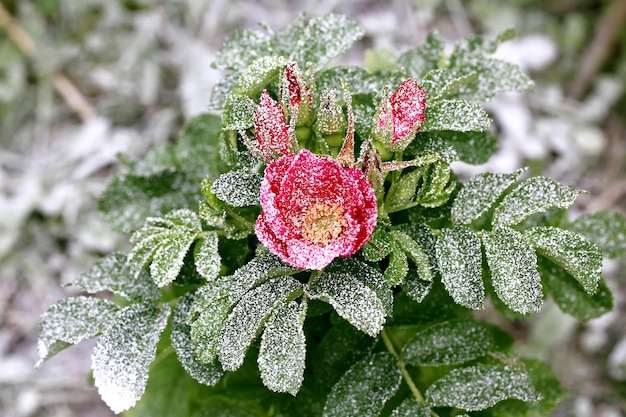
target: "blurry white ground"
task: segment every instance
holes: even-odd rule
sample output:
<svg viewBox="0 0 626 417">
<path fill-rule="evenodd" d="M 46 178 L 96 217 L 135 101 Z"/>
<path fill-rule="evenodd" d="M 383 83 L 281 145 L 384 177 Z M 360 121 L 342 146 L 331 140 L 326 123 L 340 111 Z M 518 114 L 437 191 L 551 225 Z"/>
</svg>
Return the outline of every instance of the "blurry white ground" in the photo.
<svg viewBox="0 0 626 417">
<path fill-rule="evenodd" d="M 32 61 L 38 82 L 29 84 L 25 59 L 0 44 L 0 55 L 12 59 L 4 65 L 6 77 L 0 80 L 0 102 L 13 107 L 0 126 L 0 341 L 0 417 L 63 416 L 99 417 L 113 415 L 100 402 L 94 389 L 88 385 L 91 342 L 64 351 L 35 371 L 35 345 L 39 315 L 53 302 L 71 293 L 60 286 L 73 280 L 102 254 L 125 245 L 125 238 L 110 231 L 96 212 L 96 198 L 117 169 L 117 153 L 139 158 L 146 150 L 172 139 L 184 120 L 205 110 L 212 85 L 221 77 L 210 65 L 220 44 L 229 32 L 240 27 L 256 28 L 259 20 L 277 29 L 285 26 L 304 10 L 311 16 L 331 12 L 348 14 L 365 28 L 368 37 L 345 56 L 347 62 L 362 63 L 363 47 L 391 46 L 402 51 L 419 44 L 435 28 L 450 42 L 473 31 L 461 1 L 428 0 L 366 1 L 272 1 L 182 0 L 163 2 L 135 1 L 145 9 L 131 13 L 121 7 L 122 2 L 103 0 L 68 2 L 61 6 L 63 21 L 51 37 L 44 28 L 50 26 L 32 0 L 18 2 L 19 19 L 40 50 Z M 500 150 L 485 167 L 455 166 L 460 175 L 471 175 L 478 170 L 513 171 L 530 159 L 555 158 L 545 173 L 568 183 L 576 183 L 606 148 L 606 138 L 599 125 L 624 86 L 617 77 L 604 77 L 596 84 L 594 92 L 585 102 L 567 102 L 558 86 L 540 85 L 528 95 L 506 95 L 488 104 L 502 141 Z M 539 71 L 555 62 L 559 51 L 555 43 L 539 32 L 503 45 L 497 55 L 520 64 L 529 71 Z M 618 325 L 615 314 L 589 324 L 580 341 L 589 352 L 610 352 L 617 378 L 626 380 L 626 338 L 614 348 L 607 334 Z M 532 351 L 573 341 L 577 324 L 550 308 L 546 314 L 536 319 L 527 348 Z M 621 415 L 615 407 L 591 402 L 597 391 L 585 391 L 585 374 L 567 375 L 565 385 L 583 393 L 558 412 L 566 415 L 611 417 Z M 53 88 L 49 77 L 61 70 L 84 92 L 98 116 L 87 121 L 79 122 Z M 490 11 L 496 16 L 486 16 L 488 36 L 520 23 L 522 17 L 504 5 Z M 61 26 L 75 27 L 97 11 L 101 17 L 83 39 L 68 37 Z M 557 373 L 572 366 L 557 358 L 555 365 Z M 581 369 L 588 370 L 586 361 L 567 356 L 567 360 L 580 360 Z M 556 321 L 562 331 L 555 333 L 550 324 Z M 545 359 L 555 359 L 548 351 Z"/>
</svg>

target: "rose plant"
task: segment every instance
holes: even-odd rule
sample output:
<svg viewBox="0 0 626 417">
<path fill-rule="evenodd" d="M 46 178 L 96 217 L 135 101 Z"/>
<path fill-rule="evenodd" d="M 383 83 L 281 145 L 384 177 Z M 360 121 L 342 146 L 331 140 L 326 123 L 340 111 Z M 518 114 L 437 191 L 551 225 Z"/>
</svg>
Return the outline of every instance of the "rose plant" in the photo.
<svg viewBox="0 0 626 417">
<path fill-rule="evenodd" d="M 131 252 L 106 255 L 72 284 L 87 294 L 59 300 L 42 317 L 39 344 L 40 363 L 70 345 L 99 336 L 92 355 L 94 384 L 112 411 L 130 416 L 481 416 L 532 416 L 549 414 L 563 393 L 548 365 L 516 354 L 514 338 L 492 324 L 474 319 L 473 312 L 488 306 L 513 321 L 539 311 L 548 296 L 564 311 L 584 321 L 612 310 L 612 295 L 601 277 L 602 255 L 620 257 L 625 251 L 626 221 L 617 213 L 594 213 L 571 219 L 566 213 L 582 191 L 541 176 L 527 177 L 524 169 L 505 174 L 485 172 L 460 183 L 449 165 L 454 161 L 483 164 L 497 148 L 489 117 L 480 104 L 502 92 L 527 90 L 533 83 L 516 66 L 490 57 L 510 31 L 493 40 L 472 37 L 461 40 L 447 56 L 440 36 L 432 33 L 425 43 L 372 70 L 347 66 L 327 67 L 330 62 L 364 34 L 357 24 L 344 16 L 328 15 L 306 21 L 302 18 L 278 32 L 237 31 L 227 39 L 215 63 L 228 71 L 209 99 L 212 111 L 189 120 L 175 143 L 153 151 L 112 180 L 100 198 L 100 209 L 113 228 L 130 234 Z"/>
</svg>

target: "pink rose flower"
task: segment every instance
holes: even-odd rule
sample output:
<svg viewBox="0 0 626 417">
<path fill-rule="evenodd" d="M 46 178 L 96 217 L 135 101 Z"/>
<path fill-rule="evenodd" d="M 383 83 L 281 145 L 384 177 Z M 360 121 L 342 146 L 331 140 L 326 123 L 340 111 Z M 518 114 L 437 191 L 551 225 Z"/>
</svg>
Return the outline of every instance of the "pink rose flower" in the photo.
<svg viewBox="0 0 626 417">
<path fill-rule="evenodd" d="M 377 213 L 377 203 L 374 191 L 362 172 L 355 168 L 342 168 L 333 158 L 319 157 L 305 149 L 295 155 L 288 155 L 268 164 L 260 190 L 262 210 L 255 224 L 256 235 L 267 248 L 290 265 L 302 269 L 321 270 L 337 257 L 344 257 L 354 254 L 368 241 L 376 225 Z"/>
<path fill-rule="evenodd" d="M 425 121 L 426 94 L 424 90 L 413 80 L 409 78 L 403 82 L 387 101 L 383 103 L 379 109 L 379 118 L 374 130 L 374 134 L 378 140 L 385 144 L 392 150 L 402 150 L 408 145 Z"/>
<path fill-rule="evenodd" d="M 257 148 L 264 157 L 269 160 L 281 155 L 288 155 L 290 150 L 289 145 L 290 140 L 289 138 L 288 129 L 282 107 L 280 103 L 271 98 L 268 92 L 264 91 L 261 97 L 260 102 L 256 110 L 254 119 L 255 137 L 257 144 Z"/>
</svg>

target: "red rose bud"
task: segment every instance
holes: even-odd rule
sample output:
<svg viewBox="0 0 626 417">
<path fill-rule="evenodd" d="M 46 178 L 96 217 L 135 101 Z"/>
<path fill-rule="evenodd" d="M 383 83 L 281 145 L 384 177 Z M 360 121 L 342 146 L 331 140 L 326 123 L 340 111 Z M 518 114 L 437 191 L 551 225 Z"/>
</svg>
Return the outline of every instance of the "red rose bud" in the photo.
<svg viewBox="0 0 626 417">
<path fill-rule="evenodd" d="M 341 107 L 336 98 L 334 90 L 325 89 L 322 93 L 320 99 L 320 105 L 317 116 L 316 126 L 317 132 L 325 136 L 336 135 L 344 135 L 347 125 L 346 118 Z"/>
<path fill-rule="evenodd" d="M 261 97 L 260 102 L 256 110 L 255 115 L 254 123 L 256 144 L 258 149 L 265 159 L 270 160 L 275 159 L 282 155 L 286 155 L 290 153 L 290 149 L 289 145 L 290 141 L 288 125 L 286 123 L 282 105 L 270 97 L 268 92 L 264 91 Z"/>
<path fill-rule="evenodd" d="M 309 124 L 312 120 L 314 111 L 313 104 L 313 97 L 309 88 L 306 84 L 297 63 L 291 62 L 286 68 L 282 82 L 282 101 L 284 106 L 289 109 L 290 117 L 297 117 L 296 126 L 301 126 Z"/>
<path fill-rule="evenodd" d="M 402 83 L 389 99 L 384 98 L 377 112 L 376 123 L 373 130 L 373 136 L 387 148 L 392 151 L 401 151 L 412 141 L 420 127 L 422 126 L 425 120 L 425 91 L 413 80 L 409 78 Z"/>
</svg>

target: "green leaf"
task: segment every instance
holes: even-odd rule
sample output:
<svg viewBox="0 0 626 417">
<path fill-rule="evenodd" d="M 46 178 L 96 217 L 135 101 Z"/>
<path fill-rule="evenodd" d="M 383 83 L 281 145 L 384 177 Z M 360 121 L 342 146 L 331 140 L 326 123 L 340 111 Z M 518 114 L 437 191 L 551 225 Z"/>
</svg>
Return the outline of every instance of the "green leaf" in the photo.
<svg viewBox="0 0 626 417">
<path fill-rule="evenodd" d="M 178 360 L 188 374 L 195 380 L 204 385 L 213 386 L 219 381 L 223 374 L 220 364 L 214 356 L 214 362 L 206 363 L 202 363 L 196 359 L 194 348 L 194 343 L 191 336 L 191 327 L 189 324 L 188 317 L 192 310 L 192 304 L 194 301 L 194 294 L 190 293 L 179 300 L 173 313 L 170 338 L 172 346 L 176 353 Z"/>
<path fill-rule="evenodd" d="M 432 276 L 431 267 L 429 259 L 427 255 L 419 244 L 407 234 L 398 230 L 394 230 L 389 233 L 394 239 L 403 251 L 407 254 L 409 258 L 415 265 L 420 278 L 426 281 L 432 281 Z"/>
<path fill-rule="evenodd" d="M 240 404 L 232 402 L 226 399 L 218 398 L 215 400 L 211 401 L 207 404 L 202 406 L 202 409 L 195 413 L 192 417 L 212 417 L 216 416 L 225 417 L 259 417 L 259 413 L 253 411 Z"/>
<path fill-rule="evenodd" d="M 480 323 L 470 320 L 461 319 L 438 323 L 418 332 L 403 348 L 401 354 L 401 359 L 412 365 L 419 366 L 435 366 L 461 364 L 486 355 L 494 345 L 493 337 L 488 328 Z"/>
<path fill-rule="evenodd" d="M 196 207 L 201 196 L 197 181 L 184 172 L 171 169 L 168 169 L 151 175 L 143 175 L 128 173 L 117 176 L 106 188 L 99 199 L 99 208 L 107 222 L 115 229 L 125 233 L 129 233 L 141 227 L 147 217 L 154 216 L 162 216 L 175 209 Z"/>
<path fill-rule="evenodd" d="M 423 44 L 404 53 L 399 58 L 399 65 L 405 68 L 411 77 L 415 80 L 422 80 L 425 75 L 431 71 L 438 68 L 440 59 L 443 54 L 445 44 L 443 40 L 437 32 L 432 32 Z"/>
<path fill-rule="evenodd" d="M 437 239 L 436 248 L 437 261 L 443 284 L 450 295 L 456 303 L 468 308 L 477 309 L 484 309 L 485 289 L 482 279 L 482 253 L 480 239 L 469 229 L 462 227 L 451 229 L 442 229 L 441 234 Z"/>
<path fill-rule="evenodd" d="M 220 154 L 220 135 L 222 126 L 220 117 L 212 114 L 200 114 L 187 121 L 177 139 L 175 147 L 175 151 L 177 166 L 189 174 L 194 178 L 200 180 L 206 177 L 215 178 L 222 172 L 226 171 L 227 168 Z"/>
<path fill-rule="evenodd" d="M 154 253 L 152 261 L 150 265 L 150 274 L 155 283 L 161 288 L 173 282 L 178 276 L 183 266 L 185 257 L 196 237 L 196 233 L 178 233 L 162 241 Z"/>
<path fill-rule="evenodd" d="M 108 291 L 132 301 L 138 300 L 143 301 L 155 301 L 159 299 L 161 294 L 158 288 L 154 283 L 147 272 L 136 275 L 131 269 L 127 261 L 127 255 L 119 252 L 113 252 L 98 260 L 89 270 L 82 274 L 71 284 L 91 294 L 103 291 Z"/>
<path fill-rule="evenodd" d="M 582 215 L 575 220 L 569 227 L 573 232 L 583 235 L 595 243 L 601 248 L 603 255 L 613 259 L 623 256 L 626 252 L 626 220 L 623 215 L 615 211 L 609 211 Z"/>
<path fill-rule="evenodd" d="M 343 91 L 343 82 L 347 85 L 351 95 L 368 94 L 377 94 L 383 87 L 378 83 L 378 79 L 361 67 L 351 66 L 336 66 L 317 73 L 315 77 L 316 89 L 322 92 L 325 88 L 339 92 Z"/>
<path fill-rule="evenodd" d="M 225 280 L 212 282 L 198 289 L 195 293 L 192 305 L 189 312 L 187 322 L 190 326 L 190 336 L 197 361 L 203 364 L 211 364 L 215 362 L 217 353 L 218 335 L 229 312 L 229 305 L 227 296 L 229 288 L 229 281 Z"/>
<path fill-rule="evenodd" d="M 246 96 L 238 94 L 232 94 L 227 98 L 222 111 L 222 122 L 224 130 L 245 130 L 252 127 L 254 124 L 254 116 L 256 108 L 255 102 L 250 98 Z"/>
<path fill-rule="evenodd" d="M 277 77 L 280 71 L 287 66 L 287 61 L 284 57 L 276 56 L 263 56 L 253 61 L 246 69 L 241 72 L 237 86 L 233 90 L 233 95 L 244 95 L 251 98 L 257 96 L 267 84 Z"/>
<path fill-rule="evenodd" d="M 520 223 L 530 216 L 534 214 L 558 208 L 565 209 L 569 208 L 573 204 L 575 200 L 582 192 L 574 187 L 564 186 L 551 179 L 539 176 L 526 179 L 522 182 L 508 194 L 504 198 L 494 212 L 493 223 L 494 226 L 512 226 Z"/>
<path fill-rule="evenodd" d="M 541 395 L 536 392 L 528 375 L 518 368 L 509 365 L 493 364 L 491 365 L 479 365 L 454 369 L 447 375 L 433 383 L 425 393 L 426 401 L 432 406 L 453 407 L 468 411 L 477 411 L 486 409 L 503 400 L 510 398 L 515 398 L 527 402 L 533 402 L 541 399 Z"/>
<path fill-rule="evenodd" d="M 300 44 L 303 40 L 306 34 L 304 18 L 303 14 L 300 14 L 295 20 L 286 27 L 280 30 L 275 32 L 271 39 L 270 43 L 273 50 L 273 54 L 279 56 L 291 57 L 299 47 Z"/>
<path fill-rule="evenodd" d="M 411 143 L 407 149 L 410 153 L 417 152 L 424 152 L 428 151 L 432 148 L 438 148 L 447 154 L 434 153 L 441 156 L 444 162 L 452 162 L 457 159 L 471 164 L 481 164 L 487 162 L 491 155 L 493 155 L 497 149 L 498 140 L 490 131 L 470 132 L 459 132 L 452 130 L 443 131 L 419 132 L 415 140 Z M 454 149 L 454 155 L 450 154 L 450 148 Z"/>
<path fill-rule="evenodd" d="M 465 85 L 477 79 L 478 75 L 477 73 L 470 73 L 458 76 L 445 69 L 435 69 L 428 72 L 419 85 L 426 91 L 426 102 L 430 105 L 442 99 L 447 97 L 458 90 Z"/>
<path fill-rule="evenodd" d="M 426 121 L 420 130 L 422 132 L 448 130 L 460 132 L 476 132 L 488 130 L 491 123 L 491 119 L 479 104 L 461 100 L 442 100 L 434 105 L 426 108 Z"/>
<path fill-rule="evenodd" d="M 263 331 L 258 359 L 259 368 L 264 385 L 273 391 L 290 393 L 295 396 L 298 392 L 302 384 L 304 376 L 306 349 L 306 340 L 303 328 L 307 307 L 306 303 L 298 304 L 295 300 L 281 306 L 274 311 L 268 320 Z"/>
<path fill-rule="evenodd" d="M 119 413 L 133 406 L 140 399 L 144 392 L 148 378 L 148 367 L 155 357 L 157 344 L 161 333 L 166 327 L 171 308 L 166 303 L 160 310 L 152 305 L 134 304 L 125 308 L 118 313 L 115 323 L 104 331 L 92 353 L 92 363 L 94 382 L 102 399 L 115 413 Z"/>
<path fill-rule="evenodd" d="M 362 253 L 365 260 L 369 262 L 379 262 L 390 254 L 395 245 L 394 244 L 394 240 L 387 231 L 383 227 L 377 226 L 367 242 L 362 249 Z"/>
<path fill-rule="evenodd" d="M 431 413 L 429 408 L 419 403 L 415 397 L 411 396 L 406 399 L 397 407 L 391 412 L 391 417 L 431 417 Z"/>
<path fill-rule="evenodd" d="M 374 290 L 364 284 L 350 273 L 336 272 L 324 272 L 317 280 L 310 282 L 306 291 L 311 299 L 317 299 L 327 302 L 333 306 L 338 314 L 358 329 L 373 337 L 382 330 L 386 314 L 386 309 Z"/>
<path fill-rule="evenodd" d="M 218 251 L 218 236 L 217 232 L 204 232 L 204 236 L 195 243 L 193 254 L 195 267 L 197 272 L 208 281 L 211 282 L 216 279 L 219 275 L 221 267 L 221 257 Z"/>
<path fill-rule="evenodd" d="M 386 402 L 393 396 L 400 386 L 402 376 L 400 371 L 395 364 L 396 360 L 392 355 L 386 352 L 378 352 L 354 364 L 341 378 L 333 388 L 328 396 L 324 409 L 323 416 L 328 417 L 350 416 L 369 417 L 378 416 Z"/>
<path fill-rule="evenodd" d="M 340 55 L 347 50 L 356 41 L 364 35 L 364 31 L 357 23 L 345 16 L 341 15 L 328 14 L 323 16 L 317 17 L 310 20 L 308 25 L 305 29 L 305 35 L 302 42 L 293 51 L 292 59 L 298 62 L 301 68 L 306 68 L 309 63 L 313 64 L 313 70 L 318 71 L 321 69 L 334 58 Z"/>
<path fill-rule="evenodd" d="M 52 305 L 41 317 L 39 338 L 37 343 L 38 359 L 36 367 L 40 366 L 45 360 L 66 348 L 70 346 L 99 335 L 109 327 L 115 320 L 118 307 L 110 301 L 90 297 L 78 296 L 63 299 Z"/>
<path fill-rule="evenodd" d="M 290 277 L 281 277 L 262 284 L 246 293 L 240 300 L 228 316 L 219 333 L 217 349 L 219 358 L 224 369 L 234 371 L 242 365 L 248 347 L 258 334 L 262 326 L 274 310 L 281 305 L 294 299 L 302 293 L 302 284 Z"/>
<path fill-rule="evenodd" d="M 409 268 L 407 255 L 403 251 L 399 250 L 396 250 L 390 253 L 388 265 L 384 273 L 384 277 L 387 282 L 390 286 L 395 286 L 401 284 L 407 276 Z"/>
<path fill-rule="evenodd" d="M 263 177 L 255 173 L 230 172 L 220 175 L 211 186 L 211 192 L 219 199 L 229 205 L 235 207 L 242 207 L 260 204 L 260 188 Z"/>
<path fill-rule="evenodd" d="M 492 274 L 492 284 L 499 299 L 503 301 L 505 305 L 515 312 L 525 314 L 538 311 L 541 305 L 543 296 L 540 279 L 537 269 L 537 258 L 529 240 L 525 235 L 509 228 L 499 227 L 483 236 L 487 261 Z"/>
<path fill-rule="evenodd" d="M 521 360 L 528 374 L 535 389 L 543 398 L 537 402 L 524 402 L 520 400 L 510 399 L 502 401 L 495 405 L 491 410 L 492 417 L 538 417 L 550 415 L 558 403 L 565 393 L 558 379 L 554 374 L 550 367 L 539 360 L 523 358 Z"/>
<path fill-rule="evenodd" d="M 217 55 L 214 65 L 224 68 L 237 71 L 243 70 L 247 67 L 256 59 L 271 54 L 270 45 L 270 36 L 264 33 L 259 32 L 246 29 L 240 29 L 230 34 L 224 42 Z"/>
<path fill-rule="evenodd" d="M 596 245 L 580 235 L 569 231 L 554 227 L 535 227 L 525 232 L 538 253 L 544 256 L 565 269 L 580 283 L 588 294 L 594 294 L 601 279 L 602 257 L 601 251 Z"/>
<path fill-rule="evenodd" d="M 613 298 L 610 290 L 603 280 L 599 281 L 597 291 L 592 295 L 588 294 L 574 278 L 564 269 L 546 260 L 539 263 L 540 267 L 540 273 L 544 283 L 549 290 L 555 302 L 562 311 L 575 317 L 581 320 L 589 320 L 603 315 L 613 310 Z"/>
<path fill-rule="evenodd" d="M 479 174 L 471 178 L 458 193 L 452 205 L 451 210 L 452 220 L 457 224 L 464 224 L 468 225 L 482 216 L 495 204 L 505 190 L 518 180 L 525 170 L 521 169 L 509 174 L 492 173 L 488 172 Z"/>
<path fill-rule="evenodd" d="M 421 303 L 424 299 L 429 293 L 432 287 L 433 281 L 431 280 L 423 280 L 415 270 L 409 268 L 409 271 L 405 281 L 402 285 L 402 288 L 405 294 L 415 301 Z"/>
</svg>

